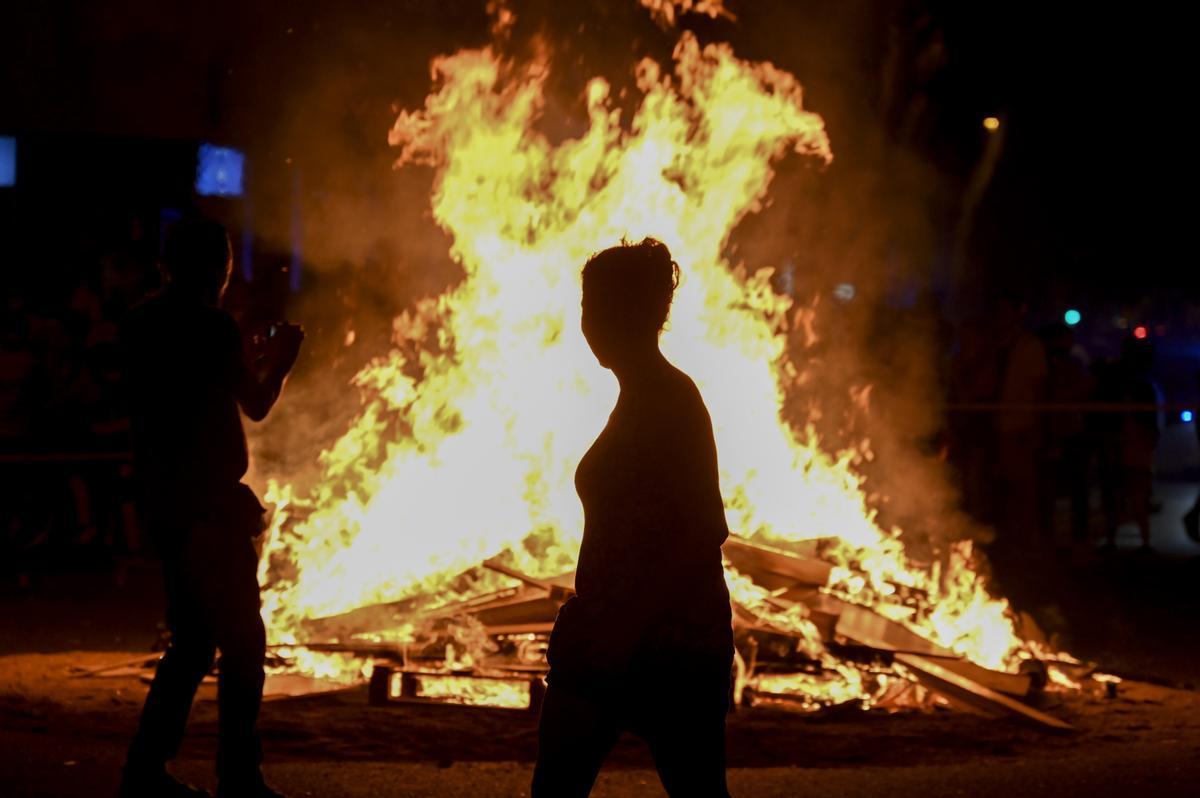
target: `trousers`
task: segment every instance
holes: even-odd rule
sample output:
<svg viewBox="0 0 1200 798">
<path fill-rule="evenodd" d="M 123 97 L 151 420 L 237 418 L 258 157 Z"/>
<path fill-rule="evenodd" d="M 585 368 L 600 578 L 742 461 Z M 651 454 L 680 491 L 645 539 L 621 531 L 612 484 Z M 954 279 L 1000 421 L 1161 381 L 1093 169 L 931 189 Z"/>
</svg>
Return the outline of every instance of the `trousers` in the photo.
<svg viewBox="0 0 1200 798">
<path fill-rule="evenodd" d="M 220 781 L 232 783 L 255 779 L 261 763 L 261 747 L 256 727 L 264 682 L 265 630 L 261 617 L 256 553 L 251 538 L 199 522 L 189 524 L 176 541 L 162 547 L 164 577 L 170 642 L 153 679 L 128 756 L 130 767 L 159 768 L 179 752 L 196 690 L 220 651 L 218 686 L 219 723 L 217 769 Z"/>
<path fill-rule="evenodd" d="M 658 693 L 645 692 L 632 701 L 609 700 L 550 681 L 543 704 L 539 728 L 539 748 L 531 792 L 532 798 L 583 798 L 589 794 L 604 761 L 624 730 L 642 738 L 648 745 L 663 786 L 671 798 L 728 798 L 725 770 L 725 720 L 728 709 L 728 675 L 685 690 L 665 684 Z"/>
</svg>

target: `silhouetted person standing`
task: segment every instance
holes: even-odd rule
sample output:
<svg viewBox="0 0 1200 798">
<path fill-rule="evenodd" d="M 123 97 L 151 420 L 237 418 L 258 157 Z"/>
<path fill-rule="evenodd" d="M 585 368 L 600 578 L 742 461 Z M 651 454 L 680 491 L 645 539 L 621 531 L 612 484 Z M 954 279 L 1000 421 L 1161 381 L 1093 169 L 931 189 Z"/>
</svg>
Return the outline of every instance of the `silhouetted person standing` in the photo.
<svg viewBox="0 0 1200 798">
<path fill-rule="evenodd" d="M 534 798 L 569 798 L 588 795 L 604 759 L 623 730 L 646 739 L 667 792 L 673 796 L 726 796 L 724 738 L 733 651 L 729 597 L 724 580 L 721 546 L 728 534 L 718 480 L 716 451 L 709 415 L 693 382 L 663 357 L 657 344 L 678 279 L 678 268 L 664 244 L 650 239 L 614 247 L 591 257 L 583 271 L 582 330 L 599 363 L 615 372 L 621 392 L 607 425 L 576 469 L 576 487 L 584 508 L 585 524 L 576 577 L 577 594 L 560 609 L 547 653 L 551 668 L 539 731 L 539 753 L 531 791 Z"/>
<path fill-rule="evenodd" d="M 1154 408 L 1162 404 L 1161 394 L 1153 378 L 1154 351 L 1152 342 L 1130 336 L 1124 340 L 1120 359 L 1104 373 L 1099 389 L 1101 399 L 1138 408 L 1115 414 L 1108 414 L 1104 421 L 1101 443 L 1101 495 L 1107 530 L 1106 551 L 1115 551 L 1118 527 L 1130 520 L 1137 525 L 1142 541 L 1141 552 L 1151 553 L 1151 506 L 1154 476 L 1154 458 L 1161 431 L 1160 413 Z"/>
<path fill-rule="evenodd" d="M 1012 553 L 1022 550 L 1027 553 L 1040 539 L 1038 464 L 1043 435 L 1042 420 L 1034 406 L 1044 401 L 1048 368 L 1042 341 L 1022 327 L 1027 305 L 1014 295 L 1000 295 L 993 306 L 993 338 L 998 350 L 998 400 L 1003 409 L 995 414 L 995 437 L 996 517 L 1001 533 L 1001 543 Z"/>
<path fill-rule="evenodd" d="M 261 620 L 254 539 L 263 529 L 264 509 L 242 479 L 249 463 L 238 405 L 256 422 L 267 416 L 297 355 L 303 335 L 297 326 L 281 324 L 250 363 L 244 355 L 242 338 L 235 320 L 218 306 L 230 275 L 231 253 L 225 229 L 212 221 L 185 221 L 168 236 L 163 259 L 169 282 L 164 292 L 130 311 L 122 332 L 141 516 L 163 561 L 170 645 L 158 668 L 124 770 L 121 796 L 201 796 L 207 794 L 176 781 L 164 766 L 178 752 L 195 692 L 220 649 L 219 704 L 218 795 L 229 798 L 278 796 L 263 781 L 260 771 L 261 754 L 256 727 L 264 677 L 265 631 Z"/>
</svg>

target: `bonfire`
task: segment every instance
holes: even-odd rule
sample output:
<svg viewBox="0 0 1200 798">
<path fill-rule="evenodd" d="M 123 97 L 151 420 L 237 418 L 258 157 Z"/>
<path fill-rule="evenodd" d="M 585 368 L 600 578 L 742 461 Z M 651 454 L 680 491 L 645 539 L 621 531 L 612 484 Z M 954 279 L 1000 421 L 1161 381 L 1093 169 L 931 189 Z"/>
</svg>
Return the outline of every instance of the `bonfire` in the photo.
<svg viewBox="0 0 1200 798">
<path fill-rule="evenodd" d="M 498 10 L 496 44 L 436 58 L 425 106 L 400 112 L 389 135 L 398 169 L 429 168 L 436 174 L 429 206 L 465 276 L 446 293 L 420 301 L 395 318 L 393 348 L 354 376 L 362 407 L 348 428 L 320 457 L 321 478 L 310 492 L 272 481 L 267 498 L 277 507 L 262 561 L 263 615 L 283 667 L 342 682 L 365 679 L 374 668 L 383 698 L 444 699 L 506 706 L 535 704 L 547 636 L 558 605 L 569 595 L 583 514 L 573 486 L 574 469 L 615 403 L 616 381 L 590 357 L 579 327 L 580 268 L 590 254 L 620 241 L 653 236 L 666 242 L 684 271 L 661 347 L 699 386 L 713 419 L 727 520 L 735 534 L 726 547 L 726 572 L 737 628 L 737 696 L 742 703 L 774 702 L 809 709 L 846 704 L 893 707 L 956 703 L 1059 723 L 1018 700 L 1046 684 L 1077 680 L 1081 666 L 1051 649 L 987 586 L 979 554 L 967 539 L 909 555 L 903 530 L 885 527 L 870 504 L 859 464 L 871 455 L 868 443 L 832 451 L 787 399 L 804 388 L 795 352 L 818 339 L 811 310 L 772 287 L 772 270 L 730 260 L 728 242 L 737 223 L 767 203 L 775 168 L 786 157 L 818 170 L 835 157 L 821 117 L 806 106 L 796 77 L 772 64 L 742 61 L 726 43 L 701 44 L 691 32 L 679 33 L 670 64 L 647 59 L 634 66 L 638 101 L 623 113 L 604 77 L 590 79 L 583 97 L 589 124 L 578 135 L 555 141 L 544 133 L 551 58 L 512 59 L 502 45 L 511 14 Z M 668 25 L 682 12 L 727 14 L 717 2 L 644 2 Z"/>
</svg>

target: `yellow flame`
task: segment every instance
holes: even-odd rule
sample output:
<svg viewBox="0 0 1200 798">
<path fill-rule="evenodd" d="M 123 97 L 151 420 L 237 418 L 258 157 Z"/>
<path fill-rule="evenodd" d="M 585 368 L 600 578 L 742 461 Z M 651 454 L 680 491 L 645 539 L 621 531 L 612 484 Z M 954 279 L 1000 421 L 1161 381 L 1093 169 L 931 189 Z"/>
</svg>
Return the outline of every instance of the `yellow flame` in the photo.
<svg viewBox="0 0 1200 798">
<path fill-rule="evenodd" d="M 770 700 L 769 696 L 798 696 L 803 699 L 801 707 L 812 710 L 858 700 L 864 708 L 870 708 L 886 689 L 888 682 L 886 676 L 875 677 L 874 687 L 868 687 L 862 673 L 850 666 L 838 665 L 831 672 L 819 674 L 766 674 L 756 677 L 753 682 L 757 700 Z"/>
<path fill-rule="evenodd" d="M 730 20 L 736 20 L 735 16 L 724 8 L 723 0 L 639 0 L 640 4 L 649 10 L 656 21 L 668 27 L 674 26 L 678 16 L 690 13 L 707 16 L 711 18 L 724 17 Z"/>
<path fill-rule="evenodd" d="M 264 616 L 277 643 L 303 640 L 302 620 L 417 594 L 446 592 L 453 574 L 508 549 L 518 567 L 532 574 L 560 574 L 573 568 L 582 528 L 581 509 L 573 488 L 574 467 L 602 427 L 615 399 L 615 381 L 595 363 L 579 331 L 579 270 L 589 254 L 622 240 L 654 236 L 666 242 L 684 271 L 662 346 L 668 357 L 696 380 L 712 415 L 730 528 L 781 544 L 822 536 L 839 539 L 827 555 L 839 564 L 828 588 L 846 599 L 869 605 L 988 667 L 1016 667 L 1020 646 L 1005 604 L 990 597 L 976 573 L 969 545 L 955 547 L 937 567 L 915 568 L 906 556 L 898 531 L 879 528 L 854 465 L 866 449 L 827 454 L 811 429 L 793 427 L 781 419 L 784 388 L 799 378 L 787 352 L 783 324 L 793 318 L 813 341 L 813 308 L 797 308 L 769 287 L 770 271 L 730 267 L 724 252 L 732 228 L 765 200 L 775 161 L 791 151 L 824 163 L 833 158 L 821 118 L 803 108 L 801 87 L 792 75 L 767 63 L 745 63 L 723 44 L 706 45 L 684 32 L 675 48 L 673 73 L 646 59 L 635 70 L 642 103 L 625 126 L 609 98 L 609 84 L 597 77 L 587 85 L 588 127 L 579 136 L 555 144 L 538 132 L 548 62 L 514 64 L 487 47 L 438 58 L 432 63 L 436 87 L 421 110 L 401 112 L 390 134 L 400 165 L 434 166 L 433 216 L 452 237 L 452 254 L 466 274 L 455 288 L 404 313 L 395 322 L 395 348 L 355 377 L 364 405 L 352 425 L 322 457 L 323 479 L 311 495 L 300 497 L 288 485 L 272 485 L 268 498 L 280 506 L 264 557 Z M 748 579 L 730 574 L 735 600 L 798 630 L 819 649 L 815 629 L 799 614 L 777 613 Z"/>
<path fill-rule="evenodd" d="M 417 697 L 475 706 L 507 708 L 526 708 L 530 706 L 530 685 L 528 681 L 517 681 L 509 679 L 492 679 L 476 677 L 419 675 L 417 679 Z"/>
</svg>

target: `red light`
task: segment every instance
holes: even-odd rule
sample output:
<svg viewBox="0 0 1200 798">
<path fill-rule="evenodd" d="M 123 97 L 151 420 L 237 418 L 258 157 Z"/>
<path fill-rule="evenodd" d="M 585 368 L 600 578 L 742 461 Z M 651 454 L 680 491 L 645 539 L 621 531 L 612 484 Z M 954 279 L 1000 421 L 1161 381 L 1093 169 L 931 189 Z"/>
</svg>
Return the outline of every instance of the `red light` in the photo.
<svg viewBox="0 0 1200 798">
<path fill-rule="evenodd" d="M 1134 328 L 1133 334 L 1135 338 L 1139 340 L 1143 340 L 1147 338 L 1148 334 L 1148 329 L 1144 326 L 1140 325 Z"/>
</svg>

